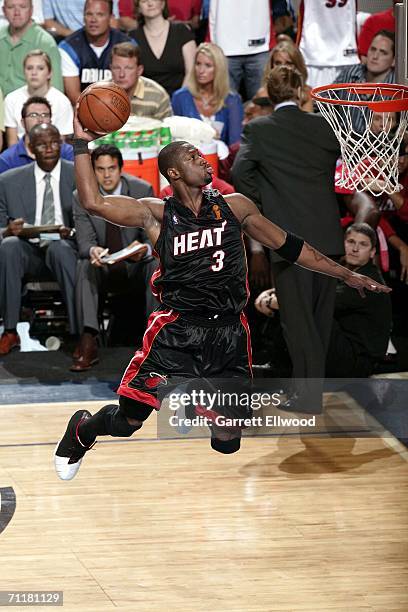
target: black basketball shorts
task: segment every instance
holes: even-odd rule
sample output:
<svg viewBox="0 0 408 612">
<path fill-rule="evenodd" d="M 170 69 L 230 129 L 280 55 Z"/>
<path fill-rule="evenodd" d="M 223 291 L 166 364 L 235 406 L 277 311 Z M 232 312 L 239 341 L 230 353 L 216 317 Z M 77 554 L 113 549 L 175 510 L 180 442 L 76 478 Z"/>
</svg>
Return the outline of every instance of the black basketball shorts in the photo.
<svg viewBox="0 0 408 612">
<path fill-rule="evenodd" d="M 157 395 L 160 385 L 167 385 L 173 379 L 221 378 L 225 379 L 239 377 L 248 380 L 252 375 L 250 331 L 245 314 L 208 319 L 186 316 L 171 310 L 160 310 L 152 313 L 149 319 L 147 328 L 143 338 L 143 344 L 131 360 L 123 376 L 117 394 L 148 405 L 159 411 L 160 405 Z"/>
</svg>

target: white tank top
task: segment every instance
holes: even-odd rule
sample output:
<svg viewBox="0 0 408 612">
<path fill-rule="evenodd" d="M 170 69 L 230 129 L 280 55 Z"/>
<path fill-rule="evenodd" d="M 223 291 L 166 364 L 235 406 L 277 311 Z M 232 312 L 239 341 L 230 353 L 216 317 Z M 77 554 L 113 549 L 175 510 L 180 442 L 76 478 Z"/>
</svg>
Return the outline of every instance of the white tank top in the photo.
<svg viewBox="0 0 408 612">
<path fill-rule="evenodd" d="M 359 63 L 359 58 L 357 53 L 356 10 L 356 0 L 302 0 L 300 7 L 298 35 L 298 43 L 305 60 L 306 65 L 317 66 L 344 66 Z"/>
<path fill-rule="evenodd" d="M 269 0 L 210 0 L 209 27 L 211 41 L 219 45 L 227 56 L 234 55 L 249 55 L 269 51 L 271 20 L 270 5 Z"/>
</svg>

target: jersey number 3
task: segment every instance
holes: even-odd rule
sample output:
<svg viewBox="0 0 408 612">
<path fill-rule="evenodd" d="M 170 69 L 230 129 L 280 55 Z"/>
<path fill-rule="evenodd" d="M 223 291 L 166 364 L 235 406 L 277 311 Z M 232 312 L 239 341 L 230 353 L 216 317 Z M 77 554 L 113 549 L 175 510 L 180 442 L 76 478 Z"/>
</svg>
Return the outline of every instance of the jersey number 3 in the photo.
<svg viewBox="0 0 408 612">
<path fill-rule="evenodd" d="M 219 251 L 214 252 L 213 256 L 212 256 L 215 261 L 215 263 L 211 266 L 211 270 L 215 272 L 219 271 L 223 268 L 224 264 L 225 251 L 221 250 L 217 250 Z"/>
</svg>

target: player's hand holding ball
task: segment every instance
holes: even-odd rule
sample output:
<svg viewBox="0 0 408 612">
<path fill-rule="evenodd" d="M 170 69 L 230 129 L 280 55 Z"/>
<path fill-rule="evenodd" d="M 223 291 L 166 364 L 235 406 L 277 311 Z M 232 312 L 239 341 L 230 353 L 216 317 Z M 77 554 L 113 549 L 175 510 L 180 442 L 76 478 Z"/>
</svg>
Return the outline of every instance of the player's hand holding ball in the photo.
<svg viewBox="0 0 408 612">
<path fill-rule="evenodd" d="M 74 132 L 76 138 L 81 138 L 89 142 L 109 133 L 119 130 L 127 121 L 129 117 L 131 108 L 129 99 L 125 90 L 112 82 L 103 81 L 94 83 L 86 88 L 78 99 L 76 106 L 74 118 Z"/>
</svg>

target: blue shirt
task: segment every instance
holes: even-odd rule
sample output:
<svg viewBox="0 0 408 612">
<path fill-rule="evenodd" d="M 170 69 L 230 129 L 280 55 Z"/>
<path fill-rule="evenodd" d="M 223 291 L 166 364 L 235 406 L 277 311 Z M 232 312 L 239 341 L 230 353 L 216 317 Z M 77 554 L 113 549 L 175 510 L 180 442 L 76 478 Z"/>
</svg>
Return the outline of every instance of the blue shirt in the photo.
<svg viewBox="0 0 408 612">
<path fill-rule="evenodd" d="M 83 27 L 84 23 L 84 10 L 85 0 L 43 0 L 43 11 L 44 19 L 54 19 L 66 27 L 74 31 L 75 31 Z M 113 0 L 113 14 L 115 17 L 119 17 L 118 4 L 118 0 Z"/>
<path fill-rule="evenodd" d="M 23 166 L 35 162 L 28 154 L 24 142 L 24 136 L 18 142 L 7 149 L 0 155 L 0 174 L 10 169 Z M 61 158 L 70 161 L 74 160 L 73 150 L 72 146 L 62 142 L 61 149 Z"/>
<path fill-rule="evenodd" d="M 216 113 L 214 117 L 215 121 L 223 122 L 224 125 L 221 134 L 221 139 L 229 146 L 240 141 L 242 128 L 243 114 L 243 108 L 240 96 L 236 93 L 230 92 L 225 99 L 223 108 Z M 172 100 L 172 104 L 174 115 L 196 118 L 202 119 L 198 110 L 195 104 L 193 96 L 187 87 L 182 87 L 173 93 Z"/>
</svg>

